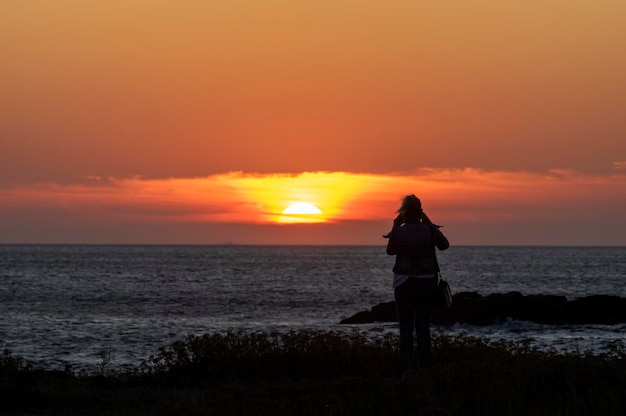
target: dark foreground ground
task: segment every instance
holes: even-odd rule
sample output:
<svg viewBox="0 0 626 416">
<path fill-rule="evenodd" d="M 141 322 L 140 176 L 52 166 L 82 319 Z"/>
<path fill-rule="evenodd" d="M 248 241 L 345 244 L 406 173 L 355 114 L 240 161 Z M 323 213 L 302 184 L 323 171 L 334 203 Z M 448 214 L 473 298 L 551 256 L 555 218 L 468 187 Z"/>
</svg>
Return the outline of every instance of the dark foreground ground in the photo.
<svg viewBox="0 0 626 416">
<path fill-rule="evenodd" d="M 255 334 L 233 333 L 190 338 L 162 349 L 138 369 L 127 372 L 108 372 L 104 357 L 101 367 L 92 374 L 67 371 L 45 371 L 33 369 L 25 360 L 6 351 L 0 358 L 0 413 L 19 415 L 35 414 L 52 415 L 411 415 L 626 415 L 626 354 L 623 343 L 615 343 L 611 351 L 601 356 L 565 355 L 537 351 L 523 344 L 496 344 L 469 337 L 449 338 L 441 336 L 434 339 L 431 368 L 406 381 L 399 378 L 397 341 L 393 336 L 374 342 L 368 340 L 364 334 L 310 333 L 294 333 L 287 334 Z"/>
</svg>

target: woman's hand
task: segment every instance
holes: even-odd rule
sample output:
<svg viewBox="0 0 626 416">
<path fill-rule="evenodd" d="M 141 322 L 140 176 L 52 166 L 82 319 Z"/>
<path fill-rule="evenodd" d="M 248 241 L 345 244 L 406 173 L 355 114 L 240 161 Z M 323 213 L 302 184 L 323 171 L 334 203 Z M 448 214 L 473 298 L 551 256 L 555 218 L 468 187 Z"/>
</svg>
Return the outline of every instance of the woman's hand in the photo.
<svg viewBox="0 0 626 416">
<path fill-rule="evenodd" d="M 401 226 L 401 224 L 405 222 L 403 217 L 402 214 L 398 214 L 398 215 L 393 221 L 393 228 Z M 384 235 L 383 234 L 383 238 L 390 238 L 391 232 L 390 230 L 390 232 Z"/>
<path fill-rule="evenodd" d="M 393 221 L 393 226 L 396 227 L 400 226 L 401 224 L 405 222 L 404 217 L 402 214 L 399 214 Z"/>
<path fill-rule="evenodd" d="M 439 228 L 443 227 L 440 225 L 434 224 L 424 212 L 422 210 L 422 216 L 421 214 L 422 221 L 423 223 Z"/>
</svg>

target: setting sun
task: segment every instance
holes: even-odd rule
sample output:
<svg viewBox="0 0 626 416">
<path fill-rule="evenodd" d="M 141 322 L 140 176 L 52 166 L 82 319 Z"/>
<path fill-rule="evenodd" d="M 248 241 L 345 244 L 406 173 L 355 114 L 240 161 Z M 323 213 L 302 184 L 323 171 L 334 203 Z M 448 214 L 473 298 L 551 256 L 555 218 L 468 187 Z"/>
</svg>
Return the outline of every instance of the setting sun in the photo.
<svg viewBox="0 0 626 416">
<path fill-rule="evenodd" d="M 291 205 L 283 211 L 283 214 L 305 214 L 303 215 L 312 214 L 322 214 L 321 210 L 314 205 L 310 203 L 302 202 L 291 204 Z"/>
<path fill-rule="evenodd" d="M 288 206 L 282 213 L 279 219 L 279 222 L 288 223 L 309 223 L 322 222 L 325 220 L 322 212 L 317 206 L 307 202 L 297 202 Z"/>
</svg>

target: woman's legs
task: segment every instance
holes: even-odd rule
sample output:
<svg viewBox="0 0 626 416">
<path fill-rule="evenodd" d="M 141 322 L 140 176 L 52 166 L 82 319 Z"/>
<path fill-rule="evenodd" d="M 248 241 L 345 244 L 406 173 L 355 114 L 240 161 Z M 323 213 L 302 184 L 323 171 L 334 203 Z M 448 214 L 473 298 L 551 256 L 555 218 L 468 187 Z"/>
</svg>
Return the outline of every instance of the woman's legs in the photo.
<svg viewBox="0 0 626 416">
<path fill-rule="evenodd" d="M 424 369 L 428 367 L 428 363 L 431 346 L 431 339 L 430 326 L 432 314 L 434 307 L 433 297 L 437 282 L 436 279 L 420 279 L 418 293 L 417 309 L 415 319 L 415 327 L 417 336 L 418 348 L 418 359 L 419 367 Z"/>
<path fill-rule="evenodd" d="M 413 334 L 414 328 L 417 335 L 418 347 L 418 360 L 420 368 L 427 368 L 430 351 L 431 342 L 430 335 L 430 323 L 433 307 L 432 295 L 436 285 L 436 279 L 425 279 L 412 277 L 403 284 L 395 289 L 395 299 L 399 322 L 400 336 L 400 348 L 403 370 L 413 370 Z"/>
<path fill-rule="evenodd" d="M 399 323 L 400 339 L 400 352 L 402 361 L 403 371 L 412 370 L 413 338 L 413 333 L 415 325 L 416 300 L 415 285 L 414 278 L 411 278 L 395 289 L 394 295 L 395 299 Z"/>
</svg>

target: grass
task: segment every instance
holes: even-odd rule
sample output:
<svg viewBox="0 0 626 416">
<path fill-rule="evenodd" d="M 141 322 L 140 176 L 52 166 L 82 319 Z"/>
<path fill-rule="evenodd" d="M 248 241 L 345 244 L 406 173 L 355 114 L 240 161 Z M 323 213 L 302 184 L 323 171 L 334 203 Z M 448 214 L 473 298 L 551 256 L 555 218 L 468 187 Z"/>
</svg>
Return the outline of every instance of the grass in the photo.
<svg viewBox="0 0 626 416">
<path fill-rule="evenodd" d="M 539 351 L 526 344 L 494 343 L 479 338 L 434 336 L 431 369 L 403 382 L 399 376 L 399 355 L 396 336 L 388 336 L 372 342 L 364 333 L 343 334 L 331 332 L 251 333 L 230 333 L 188 338 L 161 349 L 133 371 L 106 371 L 106 355 L 101 366 L 92 373 L 65 371 L 36 370 L 25 360 L 6 351 L 0 357 L 0 413 L 10 414 L 83 415 L 377 415 L 384 414 L 467 415 L 585 415 L 589 414 L 626 415 L 626 356 L 623 343 L 616 342 L 608 353 L 596 356 Z"/>
</svg>

